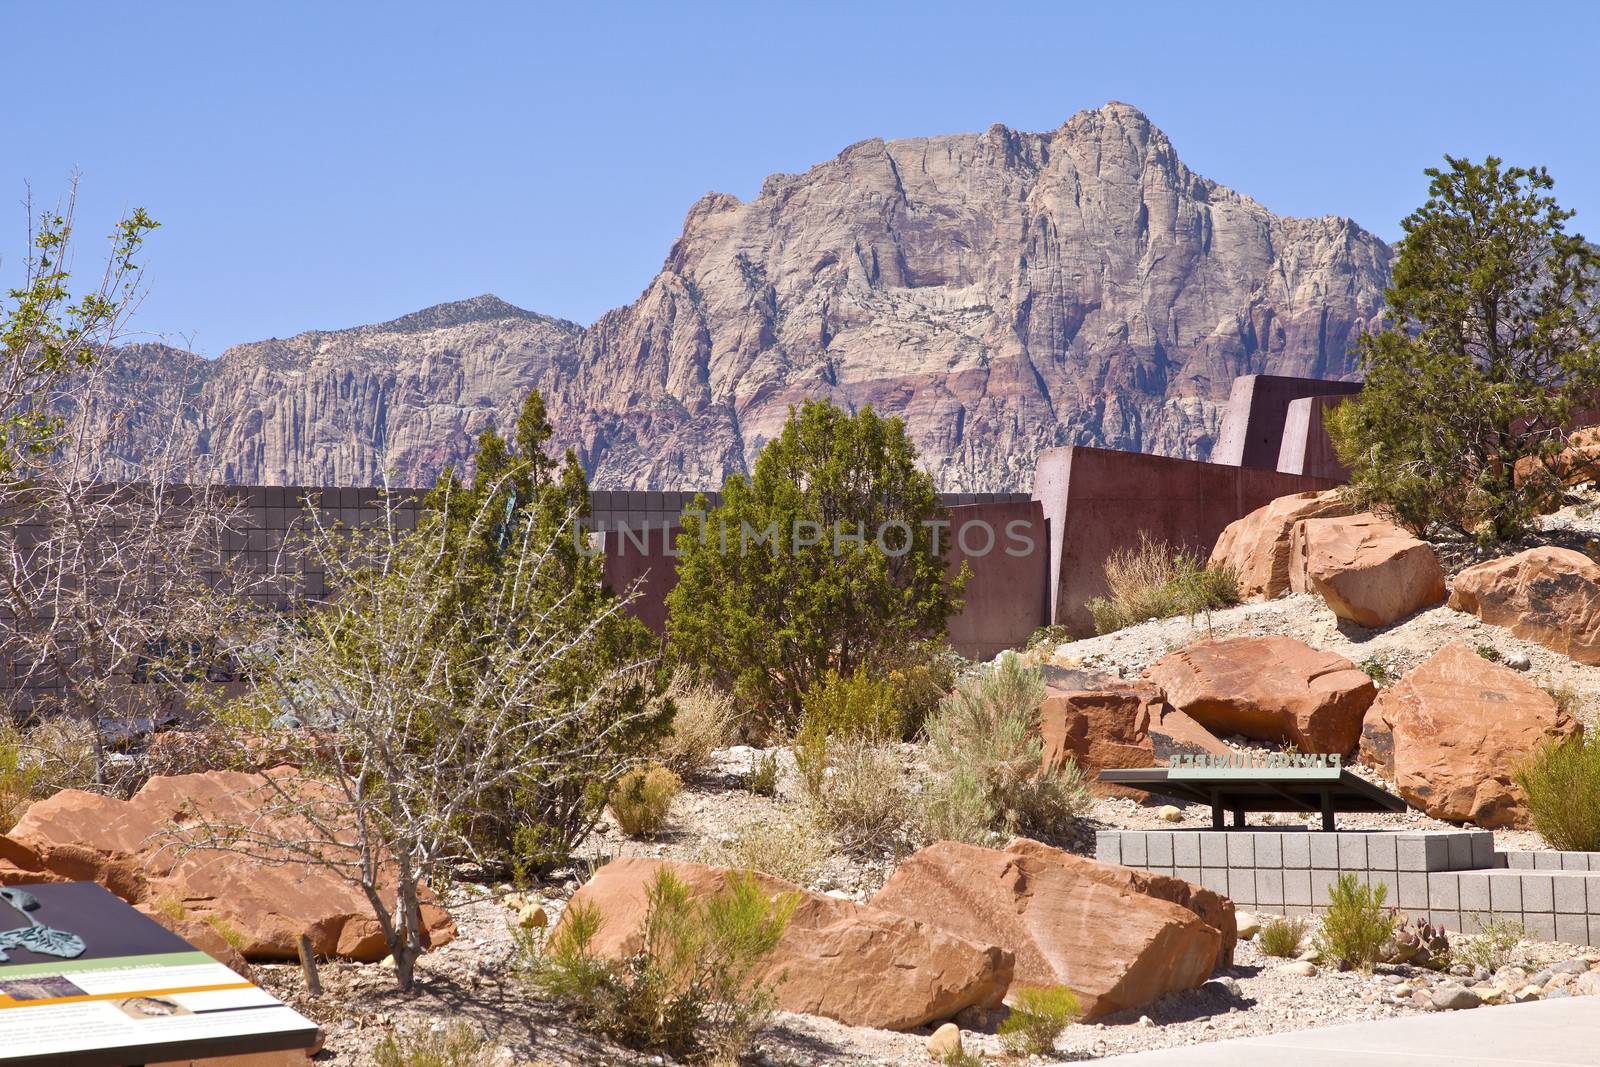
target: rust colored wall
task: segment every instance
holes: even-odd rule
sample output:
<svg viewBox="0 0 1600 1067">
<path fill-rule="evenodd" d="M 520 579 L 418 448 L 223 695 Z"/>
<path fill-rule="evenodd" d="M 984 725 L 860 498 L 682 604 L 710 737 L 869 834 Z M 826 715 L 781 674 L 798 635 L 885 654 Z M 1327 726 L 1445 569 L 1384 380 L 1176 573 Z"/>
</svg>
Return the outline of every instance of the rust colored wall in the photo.
<svg viewBox="0 0 1600 1067">
<path fill-rule="evenodd" d="M 1047 608 L 1049 544 L 1043 510 L 1036 501 L 1022 500 L 951 505 L 951 526 L 941 532 L 941 544 L 951 546 L 946 565 L 953 575 L 965 562 L 971 569 L 963 611 L 950 621 L 949 640 L 953 647 L 969 657 L 987 657 L 1025 642 L 1032 631 L 1045 623 Z M 658 634 L 665 634 L 666 598 L 676 583 L 676 558 L 668 554 L 667 538 L 677 532 L 653 523 L 647 538 L 639 529 L 629 536 L 614 528 L 604 533 L 606 583 L 619 595 L 632 588 L 638 593 L 627 609 Z"/>
<path fill-rule="evenodd" d="M 1338 481 L 1251 468 L 1076 446 L 1047 452 L 1041 458 L 1035 495 L 1040 499 L 1052 533 L 1053 621 L 1070 627 L 1076 633 L 1092 633 L 1092 622 L 1084 604 L 1106 590 L 1103 571 L 1105 560 L 1118 549 L 1138 545 L 1141 533 L 1176 547 L 1188 547 L 1206 555 L 1228 523 L 1281 495 L 1335 487 Z"/>
<path fill-rule="evenodd" d="M 1210 461 L 1217 464 L 1276 469 L 1282 448 L 1289 405 L 1294 400 L 1309 397 L 1347 395 L 1361 391 L 1361 383 L 1260 374 L 1235 378 Z"/>
</svg>

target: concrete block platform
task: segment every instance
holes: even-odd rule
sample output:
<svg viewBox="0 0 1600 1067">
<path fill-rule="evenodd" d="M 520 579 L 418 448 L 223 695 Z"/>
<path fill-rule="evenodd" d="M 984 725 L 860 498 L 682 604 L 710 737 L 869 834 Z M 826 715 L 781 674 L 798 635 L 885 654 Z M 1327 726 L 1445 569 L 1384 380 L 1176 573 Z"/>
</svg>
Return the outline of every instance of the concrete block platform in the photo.
<svg viewBox="0 0 1600 1067">
<path fill-rule="evenodd" d="M 1518 921 L 1533 937 L 1582 945 L 1600 946 L 1600 853 L 1495 851 L 1491 831 L 1315 831 L 1261 827 L 1226 830 L 1101 831 L 1097 836 L 1097 859 L 1179 877 L 1222 893 L 1248 911 L 1312 916 L 1327 907 L 1329 889 L 1343 874 L 1352 874 L 1365 883 L 1386 886 L 1386 903 L 1413 917 L 1424 917 L 1449 931 L 1473 933 L 1492 918 Z"/>
</svg>

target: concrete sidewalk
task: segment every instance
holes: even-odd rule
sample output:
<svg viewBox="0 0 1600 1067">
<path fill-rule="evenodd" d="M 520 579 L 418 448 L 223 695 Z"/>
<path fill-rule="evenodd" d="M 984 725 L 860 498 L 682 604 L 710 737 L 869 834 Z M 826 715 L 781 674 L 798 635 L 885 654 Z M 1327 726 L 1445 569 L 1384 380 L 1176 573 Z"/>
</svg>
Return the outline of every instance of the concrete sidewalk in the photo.
<svg viewBox="0 0 1600 1067">
<path fill-rule="evenodd" d="M 1519 1065 L 1600 1067 L 1600 997 L 1580 997 L 1450 1012 L 1434 1013 L 1251 1038 L 1222 1041 L 1109 1058 L 1097 1062 L 1120 1067 L 1228 1067 L 1288 1064 L 1299 1067 L 1502 1067 Z"/>
</svg>

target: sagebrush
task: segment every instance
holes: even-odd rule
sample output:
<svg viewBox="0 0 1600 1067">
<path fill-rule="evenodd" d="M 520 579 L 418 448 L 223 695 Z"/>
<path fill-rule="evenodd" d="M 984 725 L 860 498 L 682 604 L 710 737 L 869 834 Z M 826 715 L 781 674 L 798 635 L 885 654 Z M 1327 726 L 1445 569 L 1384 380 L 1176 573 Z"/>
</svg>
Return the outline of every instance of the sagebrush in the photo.
<svg viewBox="0 0 1600 1067">
<path fill-rule="evenodd" d="M 922 825 L 925 837 L 991 844 L 997 837 L 1020 833 L 1048 839 L 1060 833 L 1067 821 L 1086 811 L 1093 801 L 1080 770 L 1070 758 L 1058 765 L 1044 766 L 1038 711 L 1047 693 L 1041 672 L 1024 665 L 1018 654 L 1007 652 L 986 670 L 962 683 L 927 721 L 924 759 L 929 771 L 922 795 Z"/>
<path fill-rule="evenodd" d="M 848 737 L 830 746 L 830 764 L 811 801 L 817 823 L 848 851 L 876 853 L 892 851 L 902 839 L 913 810 L 912 798 L 903 774 L 899 754 L 893 746 L 880 745 L 860 736 Z"/>
</svg>

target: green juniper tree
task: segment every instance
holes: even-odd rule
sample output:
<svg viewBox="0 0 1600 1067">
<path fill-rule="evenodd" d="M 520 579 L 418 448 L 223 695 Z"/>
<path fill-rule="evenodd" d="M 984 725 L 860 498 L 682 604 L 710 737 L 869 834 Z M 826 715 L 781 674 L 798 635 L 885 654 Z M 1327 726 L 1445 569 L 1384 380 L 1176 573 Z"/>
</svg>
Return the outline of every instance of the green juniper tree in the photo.
<svg viewBox="0 0 1600 1067">
<path fill-rule="evenodd" d="M 1360 340 L 1365 390 L 1335 411 L 1329 426 L 1340 457 L 1351 469 L 1350 493 L 1359 505 L 1384 509 L 1415 532 L 1437 529 L 1467 534 L 1485 543 L 1515 538 L 1533 517 L 1555 506 L 1563 487 L 1562 451 L 1573 415 L 1600 404 L 1600 332 L 1596 322 L 1595 287 L 1600 278 L 1600 255 L 1578 235 L 1564 232 L 1571 215 L 1549 193 L 1554 183 L 1543 168 L 1505 167 L 1493 156 L 1480 163 L 1446 156 L 1447 167 L 1430 169 L 1429 200 L 1403 222 L 1405 232 L 1386 299 L 1389 327 Z"/>
<path fill-rule="evenodd" d="M 793 728 L 800 719 L 803 693 L 829 675 L 852 676 L 860 666 L 875 674 L 892 668 L 914 642 L 943 636 L 948 617 L 959 608 L 965 576 L 946 577 L 944 558 L 951 538 L 947 515 L 899 419 L 882 419 L 868 406 L 853 416 L 826 402 L 808 401 L 792 412 L 781 433 L 761 450 L 750 479 L 734 475 L 725 485 L 721 505 L 707 514 L 688 513 L 678 540 L 678 583 L 668 597 L 668 649 L 682 663 L 750 703 L 777 725 Z"/>
</svg>

